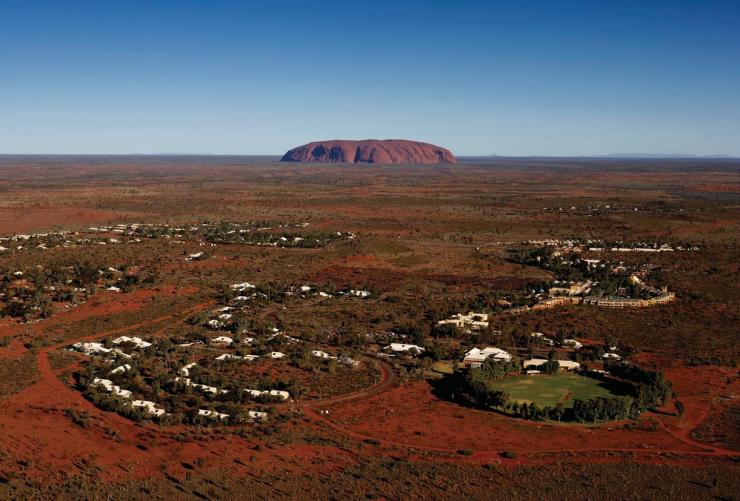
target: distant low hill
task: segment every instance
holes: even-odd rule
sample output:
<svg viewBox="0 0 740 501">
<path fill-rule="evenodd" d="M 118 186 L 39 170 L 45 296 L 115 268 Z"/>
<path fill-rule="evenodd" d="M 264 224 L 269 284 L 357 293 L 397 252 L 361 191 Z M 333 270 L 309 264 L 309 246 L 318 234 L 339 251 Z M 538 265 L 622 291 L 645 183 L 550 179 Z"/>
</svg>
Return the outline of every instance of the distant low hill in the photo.
<svg viewBox="0 0 740 501">
<path fill-rule="evenodd" d="M 713 161 L 717 162 L 728 161 L 735 161 L 740 160 L 740 157 L 729 155 L 701 155 L 679 154 L 633 153 L 619 153 L 617 154 L 577 155 L 501 155 L 494 154 L 488 155 L 462 155 L 458 156 L 459 161 L 486 162 L 516 161 L 527 160 L 550 161 L 561 161 L 565 160 L 580 161 L 616 161 L 620 160 L 625 161 L 658 161 L 662 160 L 669 161 L 685 162 L 692 161 Z"/>
<path fill-rule="evenodd" d="M 737 158 L 729 155 L 704 155 L 682 154 L 658 153 L 614 153 L 601 156 L 605 158 L 628 158 L 649 159 L 653 158 L 658 159 L 680 159 L 684 158 L 689 159 L 705 158 L 728 159 Z"/>
<path fill-rule="evenodd" d="M 447 149 L 428 143 L 405 140 L 372 140 L 336 140 L 312 142 L 292 149 L 283 155 L 281 161 L 286 162 L 348 163 L 395 164 L 452 164 L 457 163 L 456 157 Z"/>
</svg>

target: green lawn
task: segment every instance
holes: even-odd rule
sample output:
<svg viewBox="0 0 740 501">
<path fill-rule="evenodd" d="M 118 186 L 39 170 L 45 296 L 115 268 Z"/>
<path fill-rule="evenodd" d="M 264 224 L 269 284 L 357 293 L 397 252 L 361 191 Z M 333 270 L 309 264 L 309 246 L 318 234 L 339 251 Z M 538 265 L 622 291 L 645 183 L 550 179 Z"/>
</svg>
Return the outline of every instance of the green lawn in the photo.
<svg viewBox="0 0 740 501">
<path fill-rule="evenodd" d="M 540 407 L 553 406 L 559 402 L 564 404 L 566 408 L 572 407 L 574 398 L 584 400 L 601 397 L 624 394 L 625 387 L 615 382 L 607 382 L 580 375 L 568 373 L 560 373 L 552 375 L 533 375 L 517 376 L 505 379 L 495 384 L 495 388 L 505 390 L 509 392 L 511 400 L 526 403 L 534 402 Z"/>
</svg>

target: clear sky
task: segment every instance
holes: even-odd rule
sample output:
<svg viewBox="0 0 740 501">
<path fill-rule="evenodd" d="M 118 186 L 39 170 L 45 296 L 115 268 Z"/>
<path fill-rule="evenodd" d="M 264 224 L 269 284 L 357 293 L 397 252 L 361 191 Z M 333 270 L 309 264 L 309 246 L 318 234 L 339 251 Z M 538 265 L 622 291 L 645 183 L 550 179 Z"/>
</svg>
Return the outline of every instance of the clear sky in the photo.
<svg viewBox="0 0 740 501">
<path fill-rule="evenodd" d="M 457 154 L 556 155 L 625 153 L 740 154 L 740 1 L 527 1 L 417 0 L 327 1 L 109 0 L 0 1 L 0 153 L 168 153 L 279 154 L 296 145 L 319 139 L 408 138 L 441 144 Z"/>
</svg>

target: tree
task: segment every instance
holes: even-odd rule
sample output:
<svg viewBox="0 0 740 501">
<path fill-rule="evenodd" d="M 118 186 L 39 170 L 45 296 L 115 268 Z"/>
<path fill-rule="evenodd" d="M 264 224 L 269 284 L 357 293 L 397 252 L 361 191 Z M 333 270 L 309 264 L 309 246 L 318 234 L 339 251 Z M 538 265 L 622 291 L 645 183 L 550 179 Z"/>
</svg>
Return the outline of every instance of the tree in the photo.
<svg viewBox="0 0 740 501">
<path fill-rule="evenodd" d="M 510 372 L 518 369 L 518 360 L 513 357 L 510 361 L 499 360 L 492 357 L 487 357 L 478 369 L 471 369 L 471 372 L 475 371 L 479 371 L 487 378 L 497 380 L 502 378 Z"/>
<path fill-rule="evenodd" d="M 495 407 L 504 408 L 507 404 L 509 400 L 509 394 L 505 391 L 496 389 L 491 383 L 487 375 L 479 369 L 471 369 L 466 376 L 465 382 L 468 390 L 473 401 L 483 407 Z"/>
<path fill-rule="evenodd" d="M 298 367 L 302 368 L 306 368 L 314 366 L 315 358 L 312 353 L 310 349 L 306 348 L 293 352 L 291 355 L 292 362 Z"/>
<path fill-rule="evenodd" d="M 338 367 L 338 363 L 336 359 L 329 359 L 326 365 L 327 369 L 330 374 L 334 374 L 337 371 Z"/>
<path fill-rule="evenodd" d="M 520 403 L 515 401 L 511 407 L 511 410 L 513 414 L 518 416 L 520 413 Z"/>
<path fill-rule="evenodd" d="M 587 421 L 594 422 L 598 421 L 622 419 L 629 417 L 632 411 L 633 403 L 633 399 L 628 396 L 619 396 L 610 398 L 601 398 L 586 400 L 574 400 L 573 413 L 574 419 L 582 422 Z"/>
<path fill-rule="evenodd" d="M 556 352 L 551 349 L 548 354 L 548 361 L 543 365 L 544 371 L 548 374 L 552 374 L 558 372 L 559 368 L 559 363 L 556 359 Z"/>
<path fill-rule="evenodd" d="M 443 360 L 447 354 L 447 350 L 443 344 L 439 342 L 434 342 L 426 346 L 426 350 L 425 354 L 429 356 L 436 361 Z"/>
<path fill-rule="evenodd" d="M 438 338 L 442 337 L 457 338 L 461 337 L 461 332 L 457 326 L 449 324 L 444 324 L 442 325 L 435 325 L 432 330 L 432 335 Z"/>
<path fill-rule="evenodd" d="M 245 318 L 241 316 L 235 316 L 229 328 L 230 331 L 235 334 L 241 334 L 248 330 L 249 324 Z"/>
<path fill-rule="evenodd" d="M 174 350 L 176 348 L 175 347 L 172 342 L 169 338 L 163 338 L 157 345 L 157 352 L 164 354 Z"/>
<path fill-rule="evenodd" d="M 237 295 L 236 291 L 229 286 L 225 284 L 221 288 L 218 295 L 222 302 L 228 303 Z"/>
<path fill-rule="evenodd" d="M 552 410 L 552 417 L 560 421 L 565 413 L 565 408 L 563 404 L 564 403 L 558 402 L 554 408 Z"/>
<path fill-rule="evenodd" d="M 562 345 L 565 339 L 565 335 L 562 330 L 558 330 L 555 337 L 555 341 L 558 345 Z"/>
<path fill-rule="evenodd" d="M 674 405 L 678 416 L 682 416 L 685 410 L 685 406 L 682 402 L 677 400 Z"/>
<path fill-rule="evenodd" d="M 202 311 L 192 317 L 187 322 L 192 325 L 200 325 L 204 324 L 209 320 L 210 316 L 207 311 Z"/>
</svg>

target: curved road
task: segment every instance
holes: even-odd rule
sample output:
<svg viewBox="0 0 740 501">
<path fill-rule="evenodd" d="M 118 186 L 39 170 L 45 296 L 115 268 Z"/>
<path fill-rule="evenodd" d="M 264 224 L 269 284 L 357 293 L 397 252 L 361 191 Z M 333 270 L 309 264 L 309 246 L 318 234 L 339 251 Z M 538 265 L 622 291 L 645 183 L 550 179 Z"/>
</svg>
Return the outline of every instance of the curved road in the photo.
<svg viewBox="0 0 740 501">
<path fill-rule="evenodd" d="M 319 407 L 356 400 L 373 396 L 388 390 L 396 386 L 398 382 L 398 378 L 390 365 L 384 360 L 372 356 L 364 355 L 365 360 L 371 360 L 377 362 L 381 371 L 381 381 L 370 387 L 347 394 L 312 400 L 302 404 L 303 408 Z"/>
</svg>

